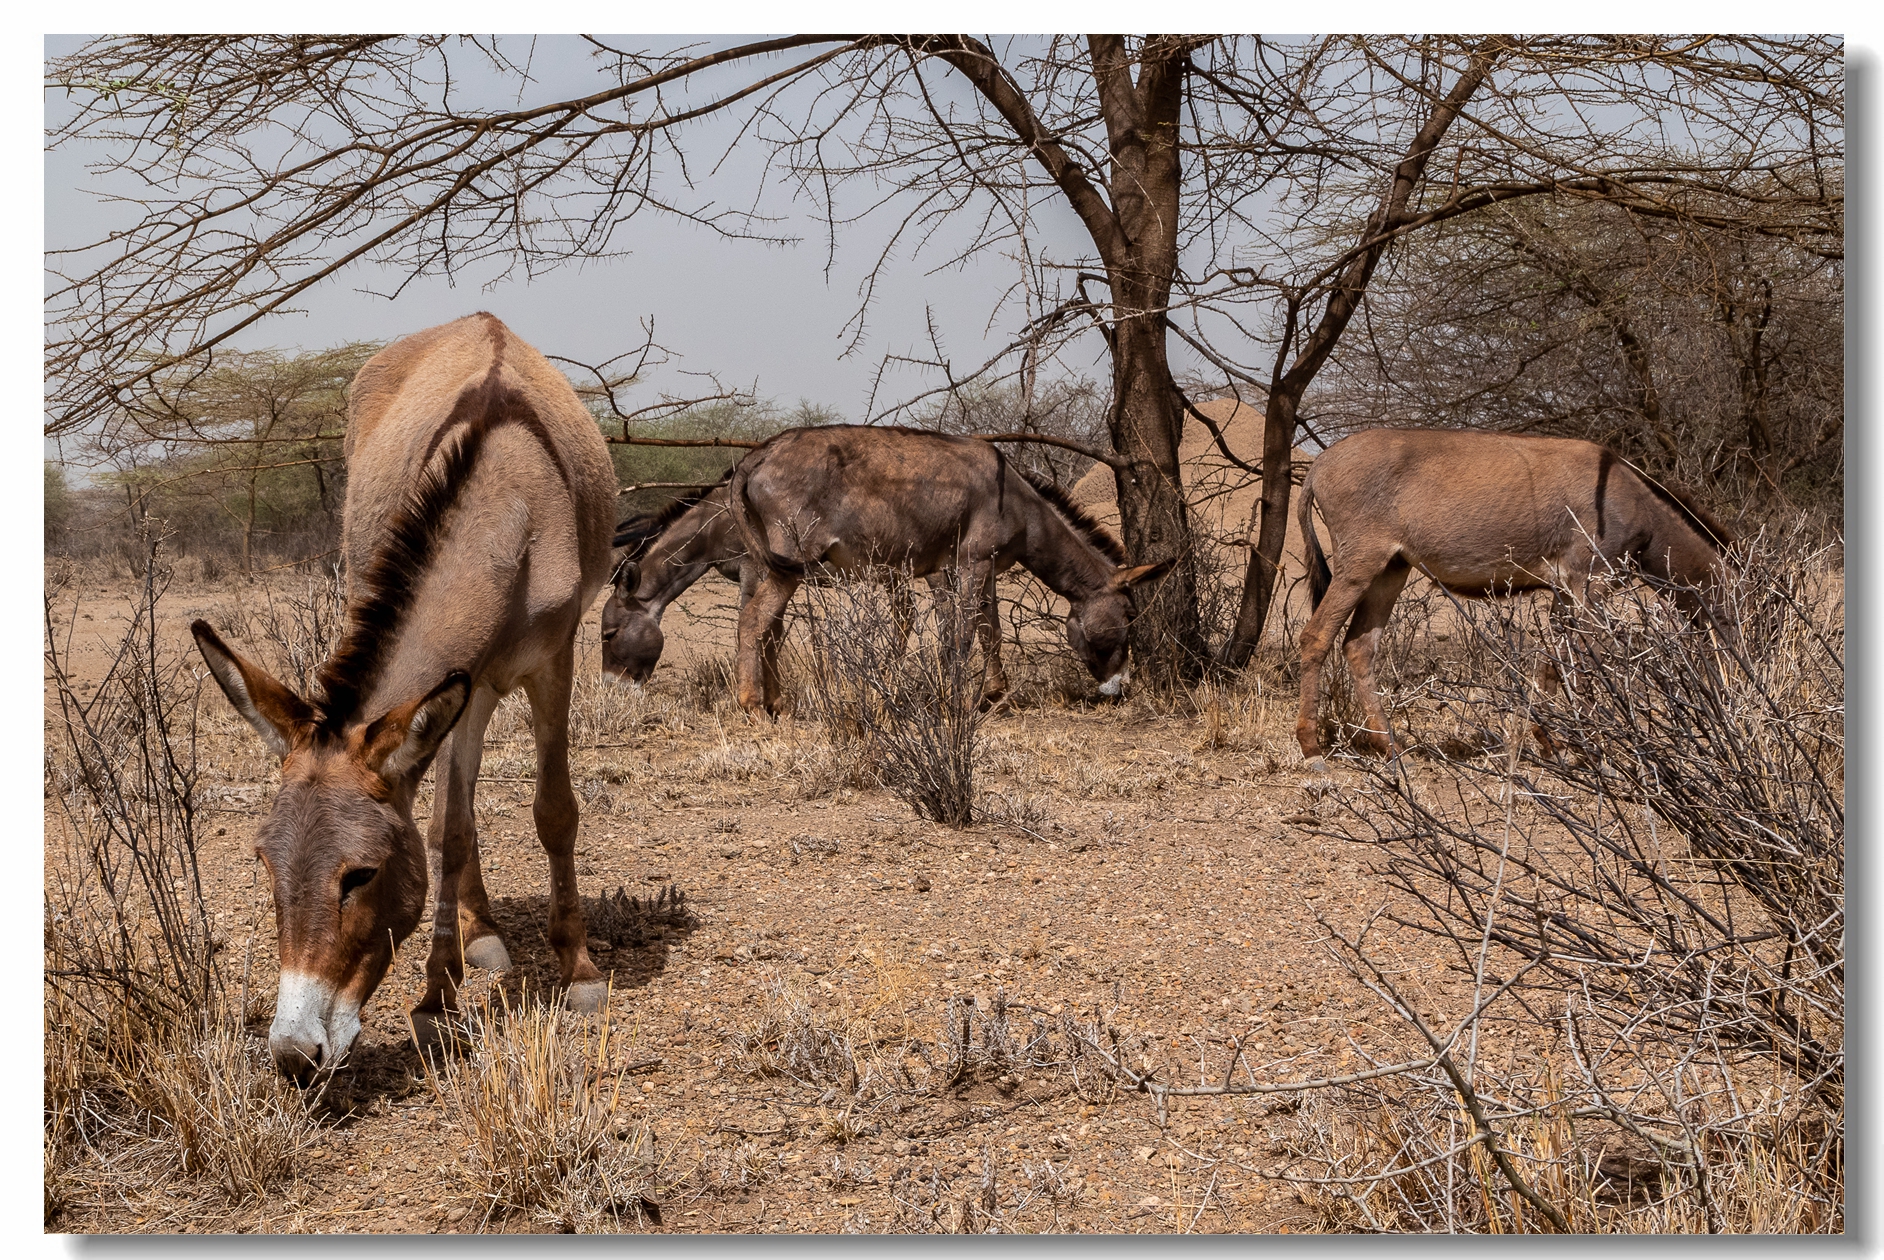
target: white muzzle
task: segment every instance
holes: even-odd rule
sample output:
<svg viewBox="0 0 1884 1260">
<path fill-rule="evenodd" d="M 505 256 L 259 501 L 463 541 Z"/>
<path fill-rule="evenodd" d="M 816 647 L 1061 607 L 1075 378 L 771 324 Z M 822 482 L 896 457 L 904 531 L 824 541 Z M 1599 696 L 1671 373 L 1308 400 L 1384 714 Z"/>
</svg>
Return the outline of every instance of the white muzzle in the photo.
<svg viewBox="0 0 1884 1260">
<path fill-rule="evenodd" d="M 358 1008 L 339 1001 L 332 985 L 318 977 L 298 972 L 283 973 L 279 987 L 276 1011 L 269 1035 L 270 1052 L 281 1070 L 298 1079 L 313 1071 L 332 1069 L 345 1055 L 362 1028 Z"/>
</svg>

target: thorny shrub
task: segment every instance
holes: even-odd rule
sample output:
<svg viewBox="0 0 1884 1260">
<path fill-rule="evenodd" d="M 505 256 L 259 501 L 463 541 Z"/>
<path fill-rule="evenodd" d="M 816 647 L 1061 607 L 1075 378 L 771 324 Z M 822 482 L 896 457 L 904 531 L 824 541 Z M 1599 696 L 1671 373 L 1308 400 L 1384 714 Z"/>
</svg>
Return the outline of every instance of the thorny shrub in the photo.
<svg viewBox="0 0 1884 1260">
<path fill-rule="evenodd" d="M 1387 917 L 1446 944 L 1475 993 L 1478 1015 L 1448 1034 L 1426 1028 L 1359 939 L 1329 933 L 1330 950 L 1428 1044 L 1433 1066 L 1349 1088 L 1340 1114 L 1379 1117 L 1370 1123 L 1323 1121 L 1321 1151 L 1330 1219 L 1368 1228 L 1521 1230 L 1541 1225 L 1547 1201 L 1570 1229 L 1835 1230 L 1843 1228 L 1843 613 L 1835 553 L 1793 536 L 1747 543 L 1709 621 L 1689 622 L 1663 595 L 1636 583 L 1597 588 L 1590 609 L 1559 631 L 1507 604 L 1462 608 L 1459 616 L 1493 667 L 1486 675 L 1441 679 L 1433 691 L 1475 755 L 1445 761 L 1439 777 L 1416 774 L 1410 761 L 1363 764 L 1363 784 L 1338 795 L 1330 829 L 1373 850 L 1378 870 L 1405 898 Z M 1480 1038 L 1519 1027 L 1547 1035 L 1533 1058 L 1478 1058 Z M 1462 1109 L 1460 1077 L 1474 1079 L 1479 1115 Z M 1561 690 L 1538 685 L 1540 655 L 1562 680 Z M 1525 755 L 1527 730 L 1542 732 L 1536 755 Z"/>
<path fill-rule="evenodd" d="M 803 702 L 836 745 L 920 816 L 951 827 L 968 827 L 975 815 L 975 769 L 982 718 L 980 674 L 972 667 L 973 601 L 940 594 L 926 612 L 919 612 L 906 640 L 893 615 L 886 586 L 865 579 L 806 585 L 808 637 Z"/>
<path fill-rule="evenodd" d="M 54 704 L 47 748 L 48 807 L 60 844 L 48 871 L 44 937 L 48 1009 L 45 1040 L 46 1209 L 49 1216 L 86 1197 L 94 1179 L 109 1200 L 137 1185 L 158 1186 L 176 1177 L 207 1184 L 232 1201 L 256 1197 L 294 1177 L 297 1161 L 319 1132 L 309 1099 L 284 1081 L 248 1037 L 223 972 L 203 893 L 196 836 L 196 717 L 200 683 L 182 656 L 161 646 L 155 625 L 169 570 L 153 537 L 131 619 L 100 681 L 92 688 L 71 675 L 69 638 L 58 631 L 61 583 L 46 593 L 46 667 Z"/>
</svg>

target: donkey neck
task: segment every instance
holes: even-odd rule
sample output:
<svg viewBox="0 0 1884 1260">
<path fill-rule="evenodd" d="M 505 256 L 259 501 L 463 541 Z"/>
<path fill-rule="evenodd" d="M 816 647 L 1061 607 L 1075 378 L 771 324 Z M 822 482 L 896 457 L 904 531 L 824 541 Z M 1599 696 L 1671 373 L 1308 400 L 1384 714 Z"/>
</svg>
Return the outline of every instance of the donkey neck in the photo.
<svg viewBox="0 0 1884 1260">
<path fill-rule="evenodd" d="M 704 575 L 712 567 L 742 550 L 724 495 L 715 495 L 694 505 L 663 530 L 640 559 L 640 574 L 633 598 L 658 616 L 665 607 Z"/>
<path fill-rule="evenodd" d="M 1018 506 L 1024 518 L 1018 561 L 1069 602 L 1078 603 L 1096 596 L 1105 586 L 1116 566 L 1078 529 L 1068 522 L 1057 509 L 1019 478 L 1009 478 L 1009 502 Z"/>
</svg>

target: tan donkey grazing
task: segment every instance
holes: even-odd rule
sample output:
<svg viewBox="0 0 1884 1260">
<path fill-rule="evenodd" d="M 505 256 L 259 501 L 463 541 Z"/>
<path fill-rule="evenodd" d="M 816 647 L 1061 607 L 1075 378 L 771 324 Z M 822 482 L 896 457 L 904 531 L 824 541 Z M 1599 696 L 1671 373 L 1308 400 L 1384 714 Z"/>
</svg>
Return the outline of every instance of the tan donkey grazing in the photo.
<svg viewBox="0 0 1884 1260">
<path fill-rule="evenodd" d="M 473 806 L 485 729 L 499 698 L 522 685 L 530 702 L 537 770 L 533 820 L 550 864 L 550 936 L 571 1007 L 592 1011 L 606 999 L 606 985 L 589 957 L 573 858 L 579 813 L 568 770 L 567 729 L 576 628 L 608 572 L 616 480 L 599 430 L 561 374 L 493 316 L 482 313 L 396 341 L 368 362 L 353 382 L 346 440 L 348 479 L 343 535 L 350 586 L 343 638 L 319 672 L 320 695 L 303 698 L 227 646 L 203 620 L 191 629 L 224 694 L 281 760 L 282 785 L 255 839 L 274 889 L 282 976 L 269 1045 L 279 1069 L 299 1081 L 338 1063 L 360 1031 L 360 1012 L 424 911 L 429 876 L 435 914 L 425 994 L 413 1013 L 422 1041 L 439 1037 L 467 962 L 496 970 L 510 965 L 481 879 Z M 428 835 L 422 843 L 411 814 L 418 782 L 445 745 Z"/>
<path fill-rule="evenodd" d="M 1117 695 L 1124 682 L 1128 628 L 1134 611 L 1132 587 L 1165 574 L 1171 561 L 1128 568 L 1121 545 L 1050 483 L 1035 481 L 1011 465 L 998 447 L 978 439 L 883 426 L 824 426 L 784 431 L 743 457 L 734 472 L 729 493 L 748 557 L 757 557 L 766 569 L 738 619 L 737 669 L 738 701 L 748 712 L 779 712 L 780 699 L 776 658 L 786 605 L 814 565 L 852 575 L 886 568 L 926 579 L 939 596 L 952 591 L 967 601 L 984 650 L 984 701 L 992 702 L 1007 692 L 995 599 L 996 577 L 1019 562 L 1069 602 L 1068 640 L 1106 694 Z"/>
<path fill-rule="evenodd" d="M 1685 494 L 1656 482 L 1605 448 L 1586 441 L 1462 431 L 1374 429 L 1340 440 L 1315 459 L 1303 484 L 1297 509 L 1315 609 L 1301 635 L 1301 695 L 1295 734 L 1312 771 L 1326 772 L 1316 719 L 1319 675 L 1338 628 L 1347 620 L 1343 649 L 1368 723 L 1360 741 L 1376 753 L 1397 753 L 1372 673 L 1375 653 L 1390 612 L 1409 576 L 1417 570 L 1460 597 L 1482 597 L 1547 588 L 1554 591 L 1552 615 L 1560 620 L 1583 601 L 1592 576 L 1628 561 L 1655 579 L 1673 582 L 1676 604 L 1692 616 L 1705 612 L 1707 590 L 1721 578 L 1730 534 Z M 1324 560 L 1311 515 L 1318 508 L 1330 535 L 1333 558 Z"/>
</svg>

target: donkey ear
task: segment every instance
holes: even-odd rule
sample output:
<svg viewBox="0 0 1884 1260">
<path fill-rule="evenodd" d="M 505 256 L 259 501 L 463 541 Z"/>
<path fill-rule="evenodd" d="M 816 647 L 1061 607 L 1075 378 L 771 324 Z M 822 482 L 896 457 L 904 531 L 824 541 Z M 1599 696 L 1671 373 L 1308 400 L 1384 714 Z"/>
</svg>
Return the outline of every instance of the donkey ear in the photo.
<svg viewBox="0 0 1884 1260">
<path fill-rule="evenodd" d="M 1121 590 L 1153 580 L 1163 576 L 1173 567 L 1176 559 L 1168 559 L 1159 563 L 1118 569 L 1109 577 L 1110 584 L 1114 589 Z"/>
<path fill-rule="evenodd" d="M 443 682 L 424 697 L 391 710 L 370 725 L 362 737 L 363 756 L 369 769 L 388 781 L 422 774 L 466 707 L 471 687 L 470 677 L 462 671 L 453 671 Z"/>
<path fill-rule="evenodd" d="M 638 585 L 639 577 L 639 565 L 632 560 L 624 559 L 617 566 L 611 577 L 611 582 L 618 597 L 625 599 L 631 596 Z"/>
<path fill-rule="evenodd" d="M 192 623 L 191 632 L 210 670 L 230 703 L 255 729 L 276 757 L 285 759 L 296 743 L 302 740 L 314 720 L 314 712 L 300 697 L 261 668 L 230 649 L 206 621 L 199 619 Z"/>
</svg>

